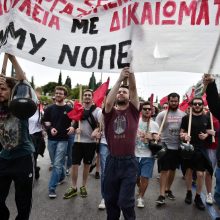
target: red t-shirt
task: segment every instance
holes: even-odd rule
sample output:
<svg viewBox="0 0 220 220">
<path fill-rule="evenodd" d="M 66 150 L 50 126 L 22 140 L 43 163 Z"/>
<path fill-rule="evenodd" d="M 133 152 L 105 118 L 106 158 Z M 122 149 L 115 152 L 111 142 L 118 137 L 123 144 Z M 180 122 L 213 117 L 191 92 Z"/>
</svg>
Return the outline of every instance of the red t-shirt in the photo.
<svg viewBox="0 0 220 220">
<path fill-rule="evenodd" d="M 103 110 L 105 127 L 105 134 L 109 149 L 111 155 L 116 156 L 121 156 L 134 155 L 135 143 L 137 130 L 138 126 L 139 116 L 140 110 L 137 110 L 133 104 L 129 102 L 129 107 L 125 110 L 116 110 L 114 107 L 109 113 L 105 113 L 105 110 Z"/>
</svg>

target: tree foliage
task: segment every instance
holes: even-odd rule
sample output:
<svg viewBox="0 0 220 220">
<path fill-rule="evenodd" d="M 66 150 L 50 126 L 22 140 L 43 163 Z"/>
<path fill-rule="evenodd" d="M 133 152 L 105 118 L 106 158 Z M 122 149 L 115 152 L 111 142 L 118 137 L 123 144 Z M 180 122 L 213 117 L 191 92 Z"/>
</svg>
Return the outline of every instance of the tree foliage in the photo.
<svg viewBox="0 0 220 220">
<path fill-rule="evenodd" d="M 42 90 L 45 95 L 50 94 L 50 95 L 54 93 L 54 91 L 55 87 L 59 84 L 55 82 L 50 82 L 46 84 L 47 85 L 42 86 Z"/>
<path fill-rule="evenodd" d="M 95 90 L 96 86 L 96 79 L 94 75 L 94 72 L 92 72 L 92 77 L 91 75 L 90 79 L 88 87 L 89 85 L 89 89 Z"/>
<path fill-rule="evenodd" d="M 33 75 L 31 78 L 31 82 L 30 83 L 33 89 L 35 89 L 34 79 Z"/>
<path fill-rule="evenodd" d="M 71 83 L 71 79 L 68 75 L 67 77 L 64 85 L 69 88 L 71 89 L 72 87 Z"/>
<path fill-rule="evenodd" d="M 60 72 L 58 80 L 58 85 L 61 86 L 62 86 L 62 73 L 60 69 Z"/>
</svg>

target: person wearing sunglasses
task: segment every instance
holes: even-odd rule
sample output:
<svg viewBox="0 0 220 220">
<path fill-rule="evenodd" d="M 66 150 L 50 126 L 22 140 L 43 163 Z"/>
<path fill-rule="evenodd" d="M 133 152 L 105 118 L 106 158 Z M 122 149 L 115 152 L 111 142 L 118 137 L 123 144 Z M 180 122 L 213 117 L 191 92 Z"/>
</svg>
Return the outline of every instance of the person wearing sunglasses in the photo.
<svg viewBox="0 0 220 220">
<path fill-rule="evenodd" d="M 188 131 L 189 115 L 184 116 L 182 120 L 180 133 L 181 135 L 181 139 L 186 142 L 190 140 L 190 144 L 194 146 L 194 152 L 189 159 L 183 159 L 182 164 L 183 167 L 186 171 L 185 178 L 187 189 L 185 200 L 185 204 L 192 204 L 192 176 L 193 170 L 195 170 L 197 179 L 196 189 L 196 193 L 195 197 L 194 202 L 196 206 L 199 210 L 205 210 L 205 205 L 204 205 L 200 195 L 203 187 L 205 171 L 208 171 L 211 177 L 213 173 L 213 169 L 207 153 L 207 147 L 211 142 L 211 137 L 209 134 L 209 130 L 211 130 L 211 126 L 210 119 L 203 111 L 204 103 L 201 97 L 194 97 L 191 102 L 192 112 L 192 116 L 191 133 L 189 137 L 187 133 Z"/>
<path fill-rule="evenodd" d="M 139 193 L 137 201 L 137 207 L 139 208 L 143 208 L 144 206 L 144 195 L 147 189 L 150 177 L 151 179 L 152 177 L 154 164 L 155 160 L 150 149 L 149 148 L 149 142 L 157 137 L 154 137 L 158 134 L 159 128 L 158 124 L 151 118 L 152 108 L 150 102 L 144 102 L 142 106 L 142 112 L 139 122 L 136 140 L 135 153 L 136 158 L 138 162 L 139 168 L 138 178 L 137 181 L 137 185 L 139 189 Z"/>
</svg>

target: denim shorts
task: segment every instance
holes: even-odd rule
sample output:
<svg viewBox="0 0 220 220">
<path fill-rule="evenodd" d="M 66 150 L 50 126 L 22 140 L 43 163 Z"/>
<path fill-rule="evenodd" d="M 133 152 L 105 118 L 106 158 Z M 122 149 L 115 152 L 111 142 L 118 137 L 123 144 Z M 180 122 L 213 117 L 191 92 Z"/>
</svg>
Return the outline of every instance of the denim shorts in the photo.
<svg viewBox="0 0 220 220">
<path fill-rule="evenodd" d="M 136 158 L 138 162 L 139 171 L 138 172 L 138 176 L 141 176 L 147 178 L 152 178 L 153 173 L 154 163 L 155 162 L 154 158 L 149 157 L 145 157 L 141 158 L 140 157 L 136 157 Z"/>
</svg>

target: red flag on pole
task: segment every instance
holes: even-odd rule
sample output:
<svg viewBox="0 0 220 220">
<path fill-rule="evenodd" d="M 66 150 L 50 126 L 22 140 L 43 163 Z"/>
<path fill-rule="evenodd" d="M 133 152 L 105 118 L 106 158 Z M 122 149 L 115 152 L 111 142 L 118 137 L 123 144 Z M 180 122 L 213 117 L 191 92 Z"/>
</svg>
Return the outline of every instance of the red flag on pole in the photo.
<svg viewBox="0 0 220 220">
<path fill-rule="evenodd" d="M 71 120 L 80 121 L 83 114 L 84 109 L 81 103 L 77 101 L 74 102 L 74 107 L 71 111 L 67 113 L 67 115 Z"/>
<path fill-rule="evenodd" d="M 149 102 L 150 100 L 150 105 L 152 109 L 153 105 L 154 94 L 151 94 L 150 98 Z"/>
<path fill-rule="evenodd" d="M 186 93 L 187 101 L 189 104 L 195 96 L 195 88 L 193 87 L 190 94 L 189 95 L 187 94 Z"/>
<path fill-rule="evenodd" d="M 188 102 L 188 100 L 186 99 L 182 101 L 183 102 L 179 104 L 179 108 L 180 110 L 185 112 L 187 109 L 189 105 Z"/>
<path fill-rule="evenodd" d="M 160 100 L 160 106 L 163 106 L 164 103 L 168 102 L 168 97 L 166 96 L 164 97 Z"/>
<path fill-rule="evenodd" d="M 101 107 L 103 101 L 106 93 L 108 89 L 109 85 L 110 78 L 108 78 L 106 82 L 101 85 L 94 91 L 93 96 L 93 100 L 97 107 Z"/>
<path fill-rule="evenodd" d="M 202 97 L 204 104 L 204 106 L 207 106 L 208 104 L 206 98 L 206 93 L 204 93 Z"/>
</svg>

